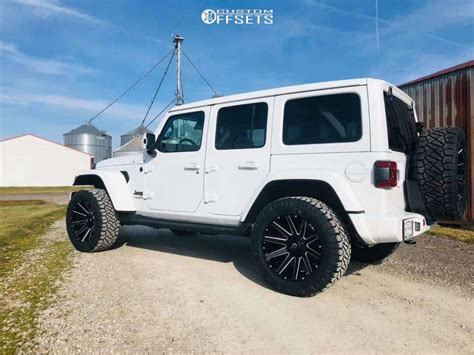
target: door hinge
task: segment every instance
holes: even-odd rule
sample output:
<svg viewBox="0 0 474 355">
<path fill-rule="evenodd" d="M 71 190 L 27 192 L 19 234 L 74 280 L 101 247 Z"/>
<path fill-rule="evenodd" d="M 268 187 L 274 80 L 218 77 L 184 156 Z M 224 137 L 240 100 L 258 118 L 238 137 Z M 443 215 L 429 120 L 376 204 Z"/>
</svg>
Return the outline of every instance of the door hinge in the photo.
<svg viewBox="0 0 474 355">
<path fill-rule="evenodd" d="M 153 167 L 151 166 L 145 165 L 143 169 L 143 171 L 145 174 L 149 173 L 153 171 Z"/>
<path fill-rule="evenodd" d="M 218 169 L 218 167 L 216 165 L 212 164 L 206 164 L 205 174 L 206 172 L 206 174 L 217 171 Z"/>
<path fill-rule="evenodd" d="M 143 200 L 146 200 L 153 199 L 153 192 L 149 191 L 145 191 L 143 194 Z"/>
<path fill-rule="evenodd" d="M 217 202 L 217 198 L 218 196 L 214 194 L 205 194 L 204 202 L 205 204 L 209 203 L 213 203 Z"/>
</svg>

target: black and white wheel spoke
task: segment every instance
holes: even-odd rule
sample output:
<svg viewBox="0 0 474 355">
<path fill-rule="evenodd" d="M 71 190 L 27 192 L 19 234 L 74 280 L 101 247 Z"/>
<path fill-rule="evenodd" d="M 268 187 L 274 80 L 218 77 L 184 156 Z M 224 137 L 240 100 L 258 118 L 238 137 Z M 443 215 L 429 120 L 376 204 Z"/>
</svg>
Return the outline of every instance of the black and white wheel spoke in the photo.
<svg viewBox="0 0 474 355">
<path fill-rule="evenodd" d="M 280 277 L 286 280 L 301 281 L 311 276 L 318 268 L 322 254 L 322 247 L 320 239 L 313 226 L 301 216 L 297 214 L 288 214 L 279 216 L 270 222 L 266 228 L 262 246 L 264 253 L 265 262 L 271 270 Z"/>
<path fill-rule="evenodd" d="M 276 237 L 267 235 L 263 237 L 265 238 L 264 239 L 269 242 L 282 245 L 286 245 L 287 238 Z"/>
<path fill-rule="evenodd" d="M 75 214 L 85 217 L 88 216 L 86 214 L 79 212 L 75 210 L 71 211 Z"/>
<path fill-rule="evenodd" d="M 287 255 L 287 256 L 284 261 L 277 270 L 277 273 L 281 275 L 287 268 L 292 262 L 295 258 L 290 256 L 291 255 Z"/>
<path fill-rule="evenodd" d="M 88 203 L 84 201 L 78 201 L 73 207 L 71 216 L 72 220 L 71 223 L 74 237 L 79 241 L 83 243 L 85 242 L 93 235 L 95 223 L 95 218 L 92 209 Z"/>
<path fill-rule="evenodd" d="M 289 255 L 289 253 L 285 245 L 285 247 L 278 249 L 277 250 L 265 255 L 267 260 L 271 260 L 271 259 L 279 257 L 285 255 Z"/>
<path fill-rule="evenodd" d="M 292 233 L 281 226 L 278 222 L 274 221 L 273 220 L 272 226 L 276 228 L 284 237 L 292 236 Z"/>
</svg>

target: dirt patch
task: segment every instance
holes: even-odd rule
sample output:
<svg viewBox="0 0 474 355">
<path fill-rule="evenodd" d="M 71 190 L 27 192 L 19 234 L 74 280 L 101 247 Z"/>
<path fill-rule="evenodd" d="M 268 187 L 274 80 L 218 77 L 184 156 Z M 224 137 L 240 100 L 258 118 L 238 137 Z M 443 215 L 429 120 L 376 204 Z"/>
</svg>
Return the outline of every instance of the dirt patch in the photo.
<svg viewBox="0 0 474 355">
<path fill-rule="evenodd" d="M 460 291 L 470 297 L 474 296 L 474 285 L 473 281 L 474 269 L 474 245 L 447 238 L 432 236 L 421 236 L 418 240 L 416 245 L 402 245 L 395 255 L 376 267 L 376 269 L 382 271 L 404 276 L 411 280 L 420 281 L 447 288 L 452 288 Z"/>
<path fill-rule="evenodd" d="M 464 273 L 447 284 L 441 281 L 450 271 L 439 271 L 434 278 L 425 275 L 438 258 L 436 250 L 433 260 L 429 259 L 431 247 L 445 242 L 428 241 L 404 248 L 386 265 L 366 267 L 353 262 L 346 276 L 333 287 L 316 297 L 303 299 L 279 294 L 267 288 L 255 273 L 250 255 L 249 239 L 224 236 L 177 236 L 166 230 L 159 231 L 143 227 L 125 227 L 121 233 L 122 245 L 110 251 L 92 254 L 74 253 L 74 269 L 68 272 L 55 304 L 41 314 L 36 350 L 44 352 L 93 352 L 102 351 L 123 353 L 160 352 L 334 352 L 473 353 L 474 303 L 466 294 Z M 465 253 L 461 245 L 451 246 L 446 245 L 446 250 Z M 451 264 L 456 255 L 443 259 L 449 269 Z"/>
</svg>

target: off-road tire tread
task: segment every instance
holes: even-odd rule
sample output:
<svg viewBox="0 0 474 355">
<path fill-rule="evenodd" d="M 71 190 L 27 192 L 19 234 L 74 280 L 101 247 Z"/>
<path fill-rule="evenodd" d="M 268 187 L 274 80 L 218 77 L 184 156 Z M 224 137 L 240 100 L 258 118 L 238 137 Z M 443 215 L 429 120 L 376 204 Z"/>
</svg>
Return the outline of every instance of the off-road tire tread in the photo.
<svg viewBox="0 0 474 355">
<path fill-rule="evenodd" d="M 109 196 L 105 190 L 101 189 L 94 189 L 89 192 L 96 198 L 100 208 L 101 222 L 102 220 L 99 241 L 92 251 L 92 252 L 103 251 L 108 249 L 112 247 L 115 243 L 118 237 L 120 228 L 120 223 L 116 212 L 114 208 L 111 200 Z"/>
<path fill-rule="evenodd" d="M 273 289 L 286 294 L 302 297 L 311 297 L 325 290 L 341 279 L 348 267 L 351 257 L 351 246 L 349 237 L 344 226 L 338 217 L 331 208 L 324 203 L 315 198 L 314 197 L 288 197 L 277 200 L 266 206 L 260 213 L 255 223 L 252 232 L 252 251 L 254 259 L 260 272 L 266 281 Z M 329 261 L 330 267 L 325 269 L 322 277 L 312 283 L 303 286 L 299 286 L 290 282 L 277 282 L 267 275 L 267 272 L 263 266 L 259 256 L 257 236 L 253 233 L 258 229 L 261 224 L 265 224 L 266 216 L 273 209 L 282 204 L 288 204 L 298 210 L 305 208 L 310 210 L 310 212 L 323 217 L 324 223 L 327 229 L 332 231 L 333 237 L 331 241 L 332 247 L 336 248 L 337 252 L 331 254 Z"/>
<path fill-rule="evenodd" d="M 465 206 L 458 206 L 457 201 L 457 152 L 461 144 L 464 144 L 465 138 L 464 132 L 460 129 L 455 127 L 447 128 L 434 128 L 422 131 L 420 135 L 414 159 L 414 167 L 413 171 L 415 179 L 418 183 L 420 191 L 427 209 L 432 218 L 436 220 L 443 219 L 452 220 L 462 218 Z"/>
</svg>

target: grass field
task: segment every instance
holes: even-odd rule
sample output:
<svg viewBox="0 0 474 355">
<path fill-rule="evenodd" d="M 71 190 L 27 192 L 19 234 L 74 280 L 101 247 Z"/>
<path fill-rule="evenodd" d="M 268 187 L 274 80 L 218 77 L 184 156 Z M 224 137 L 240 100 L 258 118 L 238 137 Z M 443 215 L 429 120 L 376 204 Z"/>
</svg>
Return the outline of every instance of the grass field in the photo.
<svg viewBox="0 0 474 355">
<path fill-rule="evenodd" d="M 460 228 L 456 228 L 441 226 L 436 226 L 426 233 L 428 235 L 438 236 L 443 237 L 455 239 L 465 242 L 470 243 L 474 243 L 474 230 Z"/>
<path fill-rule="evenodd" d="M 33 347 L 31 341 L 35 335 L 37 318 L 41 310 L 48 306 L 51 301 L 57 286 L 56 282 L 61 275 L 71 264 L 70 255 L 73 250 L 67 238 L 51 239 L 46 238 L 45 234 L 53 223 L 64 216 L 66 207 L 52 204 L 47 204 L 42 201 L 0 201 L 0 247 L 0 354 L 29 353 Z"/>
<path fill-rule="evenodd" d="M 60 187 L 0 187 L 0 195 L 17 194 L 34 194 L 61 193 L 67 193 L 77 191 L 85 188 L 82 186 L 64 186 Z"/>
<path fill-rule="evenodd" d="M 1 250 L 0 259 L 0 277 L 7 273 L 16 267 L 22 254 L 27 251 L 36 247 L 39 242 L 39 237 L 44 234 L 49 226 L 55 221 L 61 218 L 65 215 L 65 206 L 61 206 L 50 204 L 45 204 L 41 201 L 1 201 L 8 206 L 0 206 L 0 214 L 2 217 L 0 220 L 0 246 Z"/>
</svg>

